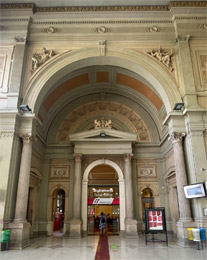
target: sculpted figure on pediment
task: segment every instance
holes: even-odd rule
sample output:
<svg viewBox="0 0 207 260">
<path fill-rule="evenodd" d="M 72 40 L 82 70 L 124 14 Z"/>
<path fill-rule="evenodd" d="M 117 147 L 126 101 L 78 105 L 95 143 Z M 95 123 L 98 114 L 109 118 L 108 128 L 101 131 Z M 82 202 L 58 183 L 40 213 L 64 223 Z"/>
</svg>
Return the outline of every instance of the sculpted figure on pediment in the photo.
<svg viewBox="0 0 207 260">
<path fill-rule="evenodd" d="M 34 71 L 38 68 L 53 56 L 54 56 L 54 54 L 53 50 L 46 50 L 45 46 L 44 48 L 43 46 L 42 53 L 40 54 L 35 53 L 32 58 L 32 71 Z"/>
</svg>

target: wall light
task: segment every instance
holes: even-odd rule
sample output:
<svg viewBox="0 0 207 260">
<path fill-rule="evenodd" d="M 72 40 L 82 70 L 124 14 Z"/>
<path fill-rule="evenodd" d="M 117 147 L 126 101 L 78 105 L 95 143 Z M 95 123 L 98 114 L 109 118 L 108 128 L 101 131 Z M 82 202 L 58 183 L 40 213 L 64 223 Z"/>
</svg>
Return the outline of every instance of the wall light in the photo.
<svg viewBox="0 0 207 260">
<path fill-rule="evenodd" d="M 29 107 L 28 105 L 21 105 L 19 106 L 20 110 L 24 113 L 27 112 L 31 112 L 32 111 Z"/>
<path fill-rule="evenodd" d="M 176 103 L 173 109 L 174 110 L 181 110 L 183 108 L 184 104 L 185 103 Z"/>
</svg>

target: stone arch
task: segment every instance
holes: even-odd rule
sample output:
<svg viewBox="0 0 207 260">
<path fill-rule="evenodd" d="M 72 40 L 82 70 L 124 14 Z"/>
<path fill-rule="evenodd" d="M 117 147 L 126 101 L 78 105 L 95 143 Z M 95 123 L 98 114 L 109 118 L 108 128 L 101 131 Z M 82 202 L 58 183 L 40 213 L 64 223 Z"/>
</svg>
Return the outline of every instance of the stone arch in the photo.
<svg viewBox="0 0 207 260">
<path fill-rule="evenodd" d="M 120 208 L 120 230 L 125 230 L 125 222 L 124 224 L 125 216 L 125 184 L 123 176 L 123 173 L 120 167 L 114 162 L 110 160 L 106 159 L 100 159 L 95 161 L 88 165 L 84 172 L 82 182 L 82 213 L 83 227 L 83 231 L 87 231 L 87 209 L 88 201 L 87 203 L 88 195 L 88 176 L 90 172 L 94 167 L 105 164 L 112 167 L 117 173 L 118 174 L 119 188 Z"/>
<path fill-rule="evenodd" d="M 106 52 L 106 56 L 97 56 L 97 48 L 73 51 L 69 51 L 60 55 L 59 55 L 43 65 L 31 79 L 27 87 L 27 91 L 22 102 L 29 105 L 33 112 L 37 114 L 40 106 L 45 96 L 55 82 L 57 82 L 67 74 L 75 70 L 89 66 L 106 64 L 125 68 L 134 72 L 146 79 L 153 86 L 154 86 L 162 99 L 168 113 L 171 111 L 176 102 L 181 102 L 181 98 L 174 79 L 166 67 L 159 63 L 147 54 L 131 50 L 124 50 L 114 49 L 109 47 Z"/>
</svg>

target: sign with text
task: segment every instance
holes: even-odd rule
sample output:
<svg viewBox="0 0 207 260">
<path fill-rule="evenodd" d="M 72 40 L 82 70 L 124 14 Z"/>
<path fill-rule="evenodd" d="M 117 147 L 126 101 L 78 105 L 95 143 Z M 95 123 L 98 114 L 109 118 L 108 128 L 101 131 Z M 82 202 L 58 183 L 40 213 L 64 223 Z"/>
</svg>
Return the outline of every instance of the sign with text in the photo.
<svg viewBox="0 0 207 260">
<path fill-rule="evenodd" d="M 91 204 L 100 205 L 103 204 L 101 205 L 112 204 L 119 204 L 119 198 L 88 198 L 88 205 L 93 205 Z"/>
<path fill-rule="evenodd" d="M 149 209 L 145 209 L 145 224 L 146 230 L 144 231 L 148 233 L 161 232 L 166 232 L 166 224 L 165 213 L 165 209 L 163 208 L 147 208 Z"/>
</svg>

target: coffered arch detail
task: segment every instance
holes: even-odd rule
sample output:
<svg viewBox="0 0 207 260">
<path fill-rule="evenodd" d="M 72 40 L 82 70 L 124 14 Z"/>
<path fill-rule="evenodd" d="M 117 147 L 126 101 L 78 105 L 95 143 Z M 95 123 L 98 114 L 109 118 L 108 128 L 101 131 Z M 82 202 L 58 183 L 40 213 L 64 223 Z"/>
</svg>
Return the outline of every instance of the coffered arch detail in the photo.
<svg viewBox="0 0 207 260">
<path fill-rule="evenodd" d="M 127 130 L 132 133 L 137 134 L 137 142 L 143 142 L 147 143 L 151 142 L 151 139 L 149 131 L 145 123 L 141 117 L 137 113 L 130 109 L 128 107 L 118 103 L 112 102 L 98 101 L 100 102 L 92 102 L 79 107 L 67 116 L 60 126 L 57 133 L 56 140 L 58 142 L 69 142 L 69 134 L 77 132 L 78 127 L 85 122 L 89 122 L 86 129 L 81 130 L 88 130 L 93 128 L 93 120 L 89 119 L 101 119 L 101 117 L 105 117 L 105 119 L 112 119 L 112 127 L 116 129 L 116 128 L 113 124 L 113 118 L 121 122 L 128 128 Z M 122 130 L 121 128 L 116 130 Z"/>
</svg>

